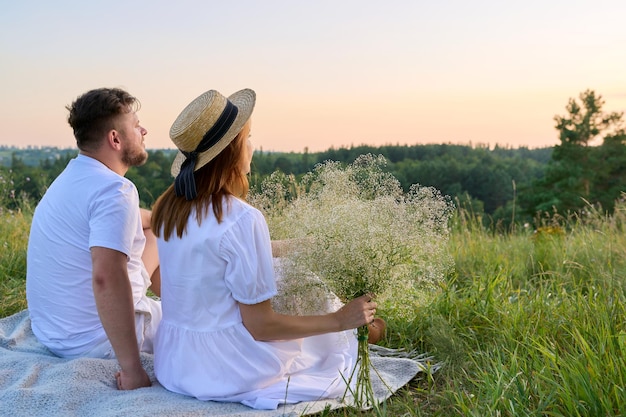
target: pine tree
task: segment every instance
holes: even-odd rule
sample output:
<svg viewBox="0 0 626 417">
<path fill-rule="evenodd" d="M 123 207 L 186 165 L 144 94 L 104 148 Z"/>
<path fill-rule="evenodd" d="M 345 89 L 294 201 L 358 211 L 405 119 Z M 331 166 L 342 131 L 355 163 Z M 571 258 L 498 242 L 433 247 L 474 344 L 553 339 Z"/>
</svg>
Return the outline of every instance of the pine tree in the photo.
<svg viewBox="0 0 626 417">
<path fill-rule="evenodd" d="M 612 203 L 619 195 L 620 189 L 624 191 L 624 174 L 626 158 L 626 140 L 624 140 L 623 113 L 602 111 L 605 101 L 591 89 L 580 93 L 578 100 L 570 98 L 566 107 L 567 114 L 563 116 L 555 115 L 556 128 L 559 133 L 560 144 L 555 147 L 544 177 L 534 182 L 530 189 L 526 190 L 523 204 L 529 214 L 557 211 L 562 214 L 578 212 L 588 203 L 610 205 L 604 209 L 612 209 Z"/>
</svg>

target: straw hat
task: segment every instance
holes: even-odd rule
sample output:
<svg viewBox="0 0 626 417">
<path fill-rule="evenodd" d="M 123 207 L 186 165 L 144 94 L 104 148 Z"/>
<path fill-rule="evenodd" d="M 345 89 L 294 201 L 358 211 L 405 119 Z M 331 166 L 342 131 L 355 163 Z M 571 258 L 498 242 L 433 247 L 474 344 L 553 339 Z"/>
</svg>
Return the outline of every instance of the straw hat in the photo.
<svg viewBox="0 0 626 417">
<path fill-rule="evenodd" d="M 179 150 L 171 168 L 171 173 L 174 177 L 178 176 L 185 161 L 189 157 L 195 158 L 194 172 L 205 165 L 220 153 L 236 137 L 250 117 L 254 107 L 256 95 L 252 89 L 243 89 L 231 95 L 227 98 L 215 90 L 207 91 L 188 104 L 171 126 L 169 134 L 171 139 Z"/>
</svg>

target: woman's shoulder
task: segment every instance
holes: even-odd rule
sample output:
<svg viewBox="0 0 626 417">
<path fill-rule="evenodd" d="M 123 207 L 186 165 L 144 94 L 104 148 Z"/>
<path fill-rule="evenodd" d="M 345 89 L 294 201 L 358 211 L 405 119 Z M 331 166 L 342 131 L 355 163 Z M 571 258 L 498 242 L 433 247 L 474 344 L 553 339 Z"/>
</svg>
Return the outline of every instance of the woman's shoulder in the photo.
<svg viewBox="0 0 626 417">
<path fill-rule="evenodd" d="M 260 228 L 268 228 L 263 214 L 259 210 L 248 203 L 237 198 L 231 197 L 229 201 L 227 212 L 223 220 L 224 227 L 235 233 L 243 231 L 248 232 L 252 229 Z"/>
<path fill-rule="evenodd" d="M 262 213 L 256 208 L 251 205 L 245 201 L 234 197 L 230 197 L 229 206 L 231 212 L 235 217 L 239 217 L 245 215 L 253 217 L 263 217 Z"/>
</svg>

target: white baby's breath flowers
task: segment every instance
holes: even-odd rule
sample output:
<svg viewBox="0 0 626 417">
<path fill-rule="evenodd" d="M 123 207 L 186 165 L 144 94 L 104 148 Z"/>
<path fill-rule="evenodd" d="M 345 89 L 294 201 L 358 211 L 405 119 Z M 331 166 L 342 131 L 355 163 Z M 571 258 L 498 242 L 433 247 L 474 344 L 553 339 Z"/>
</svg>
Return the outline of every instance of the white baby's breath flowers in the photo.
<svg viewBox="0 0 626 417">
<path fill-rule="evenodd" d="M 316 310 L 315 303 L 319 301 L 319 292 L 310 290 L 312 286 L 326 286 L 344 302 L 368 292 L 377 294 L 378 307 L 388 315 L 411 318 L 419 306 L 425 303 L 451 266 L 451 258 L 445 251 L 448 235 L 448 221 L 453 207 L 449 200 L 433 188 L 414 185 L 406 194 L 395 177 L 383 171 L 386 161 L 382 156 L 364 155 L 346 167 L 336 162 L 328 162 L 319 165 L 298 184 L 294 179 L 277 173 L 264 182 L 262 192 L 252 197 L 250 201 L 265 212 L 273 238 L 295 240 L 287 256 L 289 260 L 282 268 L 281 297 L 275 302 L 298 299 L 299 313 Z M 318 277 L 321 282 L 303 278 L 303 271 L 308 271 Z"/>
</svg>

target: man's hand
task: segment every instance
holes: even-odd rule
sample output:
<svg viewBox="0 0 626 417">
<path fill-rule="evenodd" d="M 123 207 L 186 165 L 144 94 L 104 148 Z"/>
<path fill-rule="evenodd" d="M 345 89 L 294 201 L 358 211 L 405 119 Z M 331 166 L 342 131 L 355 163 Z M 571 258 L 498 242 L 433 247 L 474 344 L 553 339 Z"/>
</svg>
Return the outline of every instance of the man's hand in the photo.
<svg viewBox="0 0 626 417">
<path fill-rule="evenodd" d="M 131 372 L 127 372 L 123 370 L 119 371 L 115 375 L 117 382 L 117 388 L 120 390 L 131 390 L 144 387 L 148 387 L 152 385 L 150 380 L 147 374 L 144 369 L 140 367 L 140 368 Z"/>
</svg>

